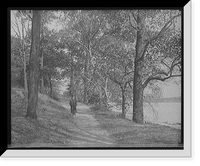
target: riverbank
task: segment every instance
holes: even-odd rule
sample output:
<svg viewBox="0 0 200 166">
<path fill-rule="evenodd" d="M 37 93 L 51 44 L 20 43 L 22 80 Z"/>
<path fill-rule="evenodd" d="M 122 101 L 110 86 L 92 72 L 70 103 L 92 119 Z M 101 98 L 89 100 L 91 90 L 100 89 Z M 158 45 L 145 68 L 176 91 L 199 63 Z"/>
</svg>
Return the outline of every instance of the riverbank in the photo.
<svg viewBox="0 0 200 166">
<path fill-rule="evenodd" d="M 117 112 L 114 112 L 103 109 L 97 106 L 95 106 L 91 108 L 97 121 L 100 123 L 101 127 L 105 129 L 110 135 L 112 139 L 116 142 L 116 146 L 119 147 L 181 147 L 180 143 L 181 139 L 181 131 L 178 129 L 172 128 L 168 126 L 165 126 L 157 124 L 148 123 L 142 124 L 138 124 L 131 121 L 130 120 L 119 117 Z"/>
</svg>

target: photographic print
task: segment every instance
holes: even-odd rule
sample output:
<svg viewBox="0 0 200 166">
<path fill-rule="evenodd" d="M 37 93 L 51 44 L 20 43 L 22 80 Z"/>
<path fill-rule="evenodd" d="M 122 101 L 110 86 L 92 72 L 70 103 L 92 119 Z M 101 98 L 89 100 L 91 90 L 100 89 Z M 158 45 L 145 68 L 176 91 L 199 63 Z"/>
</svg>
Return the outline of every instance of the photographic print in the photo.
<svg viewBox="0 0 200 166">
<path fill-rule="evenodd" d="M 10 43 L 11 77 L 10 142 L 8 150 L 22 150 L 26 149 L 35 150 L 45 149 L 72 150 L 133 150 L 137 151 L 142 150 L 184 150 L 184 116 L 183 89 L 183 12 L 182 8 L 152 9 L 130 9 L 72 9 L 43 10 L 10 10 Z"/>
</svg>

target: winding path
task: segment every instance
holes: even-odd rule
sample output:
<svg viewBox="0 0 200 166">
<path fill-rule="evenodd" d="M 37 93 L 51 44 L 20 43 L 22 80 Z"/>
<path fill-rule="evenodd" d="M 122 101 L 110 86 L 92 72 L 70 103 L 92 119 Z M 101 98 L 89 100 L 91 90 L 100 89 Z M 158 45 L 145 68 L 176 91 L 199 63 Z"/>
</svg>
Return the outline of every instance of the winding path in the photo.
<svg viewBox="0 0 200 166">
<path fill-rule="evenodd" d="M 73 116 L 71 120 L 75 125 L 76 127 L 73 129 L 72 127 L 72 133 L 75 133 L 71 135 L 71 143 L 70 143 L 72 147 L 107 147 L 111 146 L 111 147 L 115 145 L 114 141 L 109 137 L 109 133 L 104 129 L 100 127 L 100 125 L 94 117 L 94 114 L 87 105 L 80 103 L 78 103 L 77 106 L 77 114 Z M 68 103 L 69 102 L 61 102 L 61 105 L 70 111 L 70 107 Z"/>
</svg>

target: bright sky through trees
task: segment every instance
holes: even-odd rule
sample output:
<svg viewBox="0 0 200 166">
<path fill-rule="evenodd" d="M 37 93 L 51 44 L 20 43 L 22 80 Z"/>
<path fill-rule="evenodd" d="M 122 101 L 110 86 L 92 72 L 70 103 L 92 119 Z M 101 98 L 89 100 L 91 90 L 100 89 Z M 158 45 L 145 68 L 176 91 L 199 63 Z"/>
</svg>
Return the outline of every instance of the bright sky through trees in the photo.
<svg viewBox="0 0 200 166">
<path fill-rule="evenodd" d="M 20 23 L 18 18 L 15 18 L 14 13 L 17 11 L 13 10 L 11 12 L 11 35 L 14 36 L 15 36 L 15 31 L 17 31 L 17 29 L 13 24 L 14 22 L 15 24 L 16 20 L 19 26 L 19 30 L 21 31 L 21 23 Z M 58 31 L 61 29 L 62 29 L 62 25 L 58 23 L 58 20 L 54 20 L 47 25 L 47 26 L 49 30 L 53 30 Z M 62 13 L 60 12 L 55 12 L 55 15 L 59 17 L 60 18 L 62 17 Z M 28 26 L 27 22 L 25 25 Z M 31 26 L 31 25 L 32 24 L 28 25 Z"/>
</svg>

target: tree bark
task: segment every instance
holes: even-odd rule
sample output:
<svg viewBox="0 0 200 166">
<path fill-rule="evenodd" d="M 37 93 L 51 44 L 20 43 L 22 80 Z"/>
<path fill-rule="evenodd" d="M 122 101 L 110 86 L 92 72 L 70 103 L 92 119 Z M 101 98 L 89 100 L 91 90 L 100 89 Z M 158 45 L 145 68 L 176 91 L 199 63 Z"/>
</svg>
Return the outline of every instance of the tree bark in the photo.
<svg viewBox="0 0 200 166">
<path fill-rule="evenodd" d="M 40 59 L 41 57 L 40 61 L 41 60 L 40 64 L 41 62 L 40 68 L 41 66 L 40 70 L 41 68 L 40 73 L 41 71 L 41 79 L 40 92 L 43 93 L 44 93 L 45 90 L 44 85 L 44 74 L 43 70 L 44 66 L 44 60 L 43 51 L 43 47 L 42 43 L 43 45 L 44 31 L 44 23 L 41 19 L 41 33 L 40 48 Z"/>
<path fill-rule="evenodd" d="M 143 109 L 143 89 L 141 79 L 139 75 L 138 76 L 138 71 L 136 71 L 135 74 L 134 82 L 133 91 L 133 115 L 132 120 L 137 123 L 142 123 L 144 122 Z"/>
<path fill-rule="evenodd" d="M 73 98 L 74 94 L 74 76 L 73 65 L 73 61 L 71 61 L 71 69 L 70 82 L 70 94 Z M 71 58 L 72 58 L 72 57 L 71 56 Z"/>
<path fill-rule="evenodd" d="M 25 28 L 24 20 L 21 18 L 22 27 L 21 31 L 22 29 L 21 35 L 22 33 L 22 39 L 21 43 L 22 47 L 23 61 L 24 70 L 23 68 L 24 74 L 24 87 L 26 96 L 27 98 L 28 88 L 27 80 L 26 65 L 26 58 L 25 43 L 25 36 L 24 32 Z"/>
<path fill-rule="evenodd" d="M 108 94 L 108 86 L 107 88 L 108 84 L 107 86 L 108 82 L 108 78 L 106 78 L 105 83 L 105 89 L 104 87 L 105 95 L 105 103 L 108 108 L 109 97 Z"/>
<path fill-rule="evenodd" d="M 27 109 L 28 101 L 28 84 L 27 75 L 26 60 L 26 56 L 24 48 L 23 49 L 23 66 L 24 80 L 24 86 L 25 94 L 24 92 L 25 96 L 25 109 Z"/>
<path fill-rule="evenodd" d="M 26 56 L 24 51 L 23 56 L 23 63 L 24 69 L 23 67 L 24 77 L 24 85 L 25 93 L 28 93 L 28 88 L 27 79 L 26 66 Z"/>
<path fill-rule="evenodd" d="M 23 70 L 24 76 L 24 86 L 25 94 L 24 92 L 25 96 L 25 109 L 27 109 L 28 101 L 28 83 L 27 76 L 26 61 L 26 57 L 25 50 L 23 50 L 23 66 L 24 66 Z"/>
<path fill-rule="evenodd" d="M 149 35 L 147 34 L 145 26 L 146 12 L 145 10 L 138 10 L 137 18 L 136 20 L 137 24 L 135 29 L 137 30 L 137 36 L 136 45 L 135 47 L 136 53 L 134 65 L 134 70 L 133 99 L 133 116 L 132 120 L 139 123 L 143 123 L 143 92 L 149 81 L 153 80 L 157 80 L 164 81 L 169 78 L 172 77 L 176 77 L 181 75 L 172 75 L 172 70 L 171 70 L 167 73 L 161 72 L 167 77 L 163 78 L 158 76 L 151 75 L 143 84 L 142 81 L 142 70 L 144 62 L 144 57 L 147 49 L 150 42 L 154 41 L 163 36 L 163 35 L 170 27 L 170 25 L 174 19 L 180 16 L 182 14 L 179 14 L 171 18 L 163 27 L 158 34 L 153 37 L 149 38 Z M 178 63 L 174 65 L 176 65 L 180 63 L 179 61 Z"/>
<path fill-rule="evenodd" d="M 88 76 L 88 62 L 89 58 L 87 53 L 85 60 L 84 72 L 84 76 L 85 76 L 83 80 L 84 82 L 84 97 L 83 102 L 86 103 L 87 103 L 87 99 L 88 87 L 88 79 L 87 81 Z M 87 78 L 85 78 L 86 76 Z"/>
<path fill-rule="evenodd" d="M 126 115 L 125 110 L 125 92 L 124 88 L 121 88 L 122 92 L 122 117 L 125 118 L 125 113 Z"/>
<path fill-rule="evenodd" d="M 30 59 L 29 64 L 30 68 L 29 75 L 28 94 L 28 102 L 27 113 L 26 117 L 32 118 L 33 119 L 37 119 L 37 112 L 38 96 L 38 92 L 39 74 L 39 59 L 40 41 L 40 26 L 41 20 L 40 11 L 33 10 L 32 29 L 32 38 L 30 55 Z"/>
<path fill-rule="evenodd" d="M 143 92 L 142 79 L 142 75 L 141 71 L 143 66 L 144 53 L 145 54 L 147 47 L 147 43 L 145 40 L 146 35 L 145 34 L 145 11 L 141 10 L 139 10 L 137 16 L 137 25 L 139 29 L 138 28 L 137 33 L 136 50 L 136 54 L 134 64 L 134 72 L 133 91 L 133 115 L 132 120 L 136 122 L 137 123 L 143 123 L 144 120 L 143 115 Z"/>
<path fill-rule="evenodd" d="M 51 76 L 52 75 L 48 74 L 49 82 L 49 86 L 50 90 L 49 94 L 52 98 L 52 91 L 53 93 L 52 87 Z"/>
<path fill-rule="evenodd" d="M 84 103 L 86 103 L 87 105 L 88 99 L 88 85 L 89 87 L 88 83 L 88 79 L 87 81 L 88 75 L 88 71 L 90 63 L 90 59 L 92 55 L 91 56 L 92 52 L 91 54 L 91 48 L 90 43 L 91 45 L 90 40 L 88 36 L 86 39 L 87 46 L 85 47 L 87 47 L 87 51 L 88 53 L 86 54 L 85 63 L 84 70 L 84 74 L 87 78 L 84 79 Z"/>
<path fill-rule="evenodd" d="M 99 105 L 102 106 L 103 106 L 103 100 L 102 97 L 103 99 L 102 94 L 102 90 L 100 86 L 99 87 L 98 89 L 99 93 Z"/>
<path fill-rule="evenodd" d="M 45 90 L 44 85 L 44 78 L 43 65 L 43 54 L 41 53 L 42 54 L 41 57 L 41 83 L 40 92 L 43 93 L 44 93 Z"/>
</svg>

